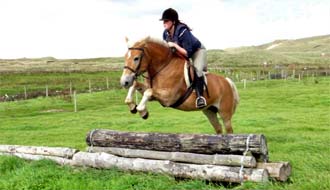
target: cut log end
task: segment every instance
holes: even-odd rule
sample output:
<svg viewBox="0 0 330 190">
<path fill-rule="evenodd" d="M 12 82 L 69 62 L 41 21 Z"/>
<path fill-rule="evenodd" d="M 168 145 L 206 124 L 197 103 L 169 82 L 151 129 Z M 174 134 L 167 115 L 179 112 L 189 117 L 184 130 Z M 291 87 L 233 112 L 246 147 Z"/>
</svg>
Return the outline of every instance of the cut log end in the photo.
<svg viewBox="0 0 330 190">
<path fill-rule="evenodd" d="M 291 174 L 291 170 L 292 170 L 291 166 L 289 162 L 272 162 L 270 163 L 257 163 L 257 168 L 261 169 L 265 169 L 268 170 L 269 173 L 271 178 L 273 178 L 278 181 L 283 181 L 281 182 L 287 181 L 288 178 Z"/>
</svg>

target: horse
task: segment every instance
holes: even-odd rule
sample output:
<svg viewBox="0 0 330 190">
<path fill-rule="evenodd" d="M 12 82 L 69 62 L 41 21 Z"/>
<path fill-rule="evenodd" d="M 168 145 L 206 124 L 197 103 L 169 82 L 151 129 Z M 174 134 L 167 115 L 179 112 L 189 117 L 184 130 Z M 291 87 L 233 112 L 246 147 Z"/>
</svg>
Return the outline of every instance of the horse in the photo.
<svg viewBox="0 0 330 190">
<path fill-rule="evenodd" d="M 126 38 L 126 42 L 128 46 L 128 50 L 125 55 L 125 64 L 120 81 L 122 87 L 128 88 L 128 93 L 125 102 L 130 109 L 131 113 L 135 113 L 139 112 L 143 119 L 147 119 L 149 115 L 146 105 L 148 101 L 156 100 L 162 105 L 166 107 L 172 107 L 179 110 L 188 111 L 195 111 L 200 110 L 205 114 L 217 134 L 222 134 L 222 127 L 217 116 L 218 113 L 222 119 L 227 134 L 233 133 L 231 120 L 234 113 L 239 102 L 239 97 L 237 89 L 234 83 L 231 79 L 218 75 L 210 73 L 205 73 L 207 84 L 207 93 L 205 89 L 203 96 L 206 98 L 207 106 L 201 109 L 197 109 L 195 105 L 196 93 L 186 93 L 189 88 L 185 80 L 184 71 L 187 64 L 187 60 L 175 54 L 165 41 L 148 36 L 132 43 Z M 137 89 L 143 96 L 138 105 L 134 102 L 134 94 Z M 136 80 L 140 75 L 145 77 L 144 83 Z"/>
</svg>

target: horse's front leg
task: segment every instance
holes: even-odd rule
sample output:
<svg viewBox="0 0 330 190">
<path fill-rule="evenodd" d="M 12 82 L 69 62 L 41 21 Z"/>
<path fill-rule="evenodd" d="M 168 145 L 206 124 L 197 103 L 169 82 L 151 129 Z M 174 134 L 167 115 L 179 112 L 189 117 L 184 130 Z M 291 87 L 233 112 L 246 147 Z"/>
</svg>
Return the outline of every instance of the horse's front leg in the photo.
<svg viewBox="0 0 330 190">
<path fill-rule="evenodd" d="M 139 83 L 141 82 L 134 81 L 133 85 L 129 88 L 128 93 L 125 100 L 125 103 L 129 106 L 130 112 L 134 114 L 137 113 L 137 109 L 136 108 L 137 106 L 135 102 L 134 101 L 134 94 L 136 91 L 136 90 L 142 94 L 142 96 L 147 87 L 146 86 L 144 83 Z"/>
<path fill-rule="evenodd" d="M 136 106 L 137 108 L 137 106 L 134 101 L 134 96 L 133 98 L 134 93 L 136 90 L 136 86 L 135 84 L 133 85 L 129 88 L 128 93 L 126 97 L 125 102 L 128 106 L 130 110 L 131 113 L 135 114 L 137 111 Z"/>
<path fill-rule="evenodd" d="M 147 119 L 149 115 L 148 112 L 146 105 L 149 100 L 151 99 L 152 95 L 152 90 L 153 89 L 149 88 L 144 91 L 143 96 L 138 106 L 137 105 L 137 110 L 140 114 L 140 115 L 143 119 Z"/>
</svg>

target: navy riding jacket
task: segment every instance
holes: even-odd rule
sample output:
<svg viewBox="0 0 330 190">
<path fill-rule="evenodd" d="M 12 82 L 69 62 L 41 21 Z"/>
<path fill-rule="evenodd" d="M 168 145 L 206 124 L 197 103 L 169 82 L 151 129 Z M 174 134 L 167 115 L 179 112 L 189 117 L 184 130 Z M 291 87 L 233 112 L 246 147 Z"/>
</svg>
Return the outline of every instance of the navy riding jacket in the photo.
<svg viewBox="0 0 330 190">
<path fill-rule="evenodd" d="M 201 48 L 201 42 L 192 34 L 187 26 L 183 24 L 178 24 L 175 29 L 174 33 L 173 38 L 172 38 L 167 30 L 166 29 L 163 33 L 163 39 L 168 42 L 172 42 L 176 43 L 187 51 L 187 54 L 188 58 L 191 58 L 196 51 L 200 48 Z"/>
</svg>

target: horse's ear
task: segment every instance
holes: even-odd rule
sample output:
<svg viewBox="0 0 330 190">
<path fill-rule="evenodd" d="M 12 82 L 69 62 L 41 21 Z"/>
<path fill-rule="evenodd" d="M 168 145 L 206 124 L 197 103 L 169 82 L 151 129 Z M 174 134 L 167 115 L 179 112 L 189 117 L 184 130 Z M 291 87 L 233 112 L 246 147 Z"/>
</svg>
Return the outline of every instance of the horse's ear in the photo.
<svg viewBox="0 0 330 190">
<path fill-rule="evenodd" d="M 125 40 L 127 44 L 128 49 L 129 48 L 132 47 L 132 42 L 127 38 L 129 37 L 125 36 Z"/>
<path fill-rule="evenodd" d="M 125 40 L 128 48 L 132 47 L 131 46 L 131 44 L 127 36 L 125 36 Z"/>
</svg>

